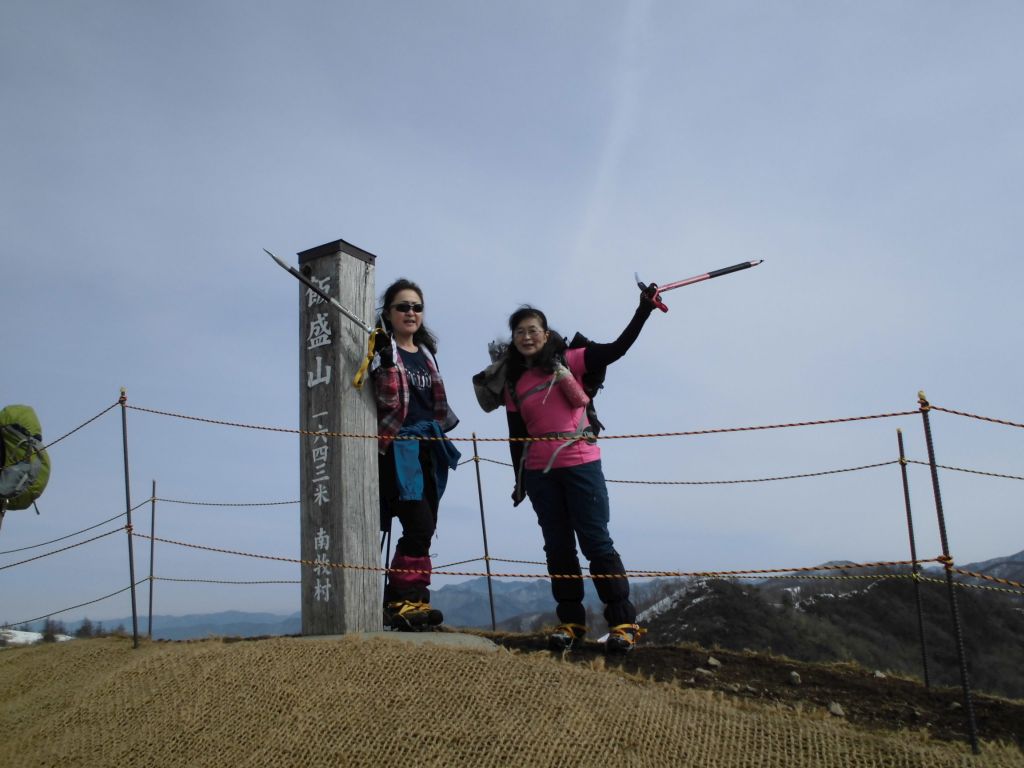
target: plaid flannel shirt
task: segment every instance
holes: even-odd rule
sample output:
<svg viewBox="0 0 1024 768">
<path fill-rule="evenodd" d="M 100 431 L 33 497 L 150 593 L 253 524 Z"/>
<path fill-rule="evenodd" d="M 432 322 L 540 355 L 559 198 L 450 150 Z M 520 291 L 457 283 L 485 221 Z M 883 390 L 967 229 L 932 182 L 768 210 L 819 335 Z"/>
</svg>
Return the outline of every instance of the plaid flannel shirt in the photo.
<svg viewBox="0 0 1024 768">
<path fill-rule="evenodd" d="M 397 436 L 407 416 L 410 394 L 407 374 L 396 346 L 392 340 L 393 356 L 396 365 L 389 367 L 382 366 L 378 355 L 374 358 L 371 368 L 378 414 L 379 453 L 385 453 L 393 438 Z M 433 355 L 426 347 L 422 347 L 430 373 L 434 405 L 434 419 L 444 428 L 451 419 L 450 411 L 442 378 Z"/>
</svg>

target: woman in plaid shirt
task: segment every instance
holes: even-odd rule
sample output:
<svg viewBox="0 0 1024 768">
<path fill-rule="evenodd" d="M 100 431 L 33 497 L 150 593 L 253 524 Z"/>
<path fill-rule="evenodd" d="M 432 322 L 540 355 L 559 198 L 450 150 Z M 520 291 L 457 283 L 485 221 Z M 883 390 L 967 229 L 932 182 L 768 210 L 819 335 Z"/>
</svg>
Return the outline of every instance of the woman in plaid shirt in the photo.
<svg viewBox="0 0 1024 768">
<path fill-rule="evenodd" d="M 447 402 L 444 384 L 435 359 L 437 340 L 423 323 L 424 302 L 421 288 L 403 277 L 386 288 L 380 313 L 386 336 L 380 341 L 371 368 L 378 414 L 380 495 L 384 530 L 390 530 L 390 517 L 399 517 L 403 533 L 396 546 L 384 598 L 385 625 L 404 631 L 425 629 L 442 623 L 441 611 L 431 608 L 429 600 L 430 570 L 429 546 L 436 527 L 439 502 L 446 483 L 448 470 L 457 466 L 459 454 L 442 435 L 459 422 Z"/>
</svg>

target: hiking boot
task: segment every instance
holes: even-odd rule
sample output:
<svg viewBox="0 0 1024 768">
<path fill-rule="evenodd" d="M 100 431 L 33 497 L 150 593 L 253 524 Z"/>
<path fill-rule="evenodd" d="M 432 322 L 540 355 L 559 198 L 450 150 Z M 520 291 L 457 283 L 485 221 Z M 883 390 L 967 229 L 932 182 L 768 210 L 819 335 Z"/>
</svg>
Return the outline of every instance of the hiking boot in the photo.
<svg viewBox="0 0 1024 768">
<path fill-rule="evenodd" d="M 384 609 L 384 624 L 394 630 L 403 631 L 417 631 L 425 627 L 427 623 L 427 612 L 422 610 L 419 603 L 407 601 L 388 602 Z"/>
<path fill-rule="evenodd" d="M 610 628 L 605 647 L 606 653 L 627 653 L 633 649 L 639 639 L 646 631 L 636 624 L 621 624 Z"/>
<path fill-rule="evenodd" d="M 587 631 L 587 627 L 579 624 L 568 623 L 557 626 L 548 637 L 548 644 L 550 649 L 563 651 L 572 649 L 583 642 L 583 639 Z"/>
<path fill-rule="evenodd" d="M 425 624 L 430 627 L 435 627 L 443 623 L 443 613 L 438 609 L 432 608 L 428 602 L 421 602 L 415 604 L 425 617 Z"/>
</svg>

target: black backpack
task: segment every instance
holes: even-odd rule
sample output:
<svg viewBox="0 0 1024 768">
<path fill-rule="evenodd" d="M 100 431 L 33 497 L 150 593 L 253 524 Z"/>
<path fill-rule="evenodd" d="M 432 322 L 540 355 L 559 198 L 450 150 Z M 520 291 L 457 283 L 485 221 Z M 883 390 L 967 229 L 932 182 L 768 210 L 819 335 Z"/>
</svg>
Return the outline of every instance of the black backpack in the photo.
<svg viewBox="0 0 1024 768">
<path fill-rule="evenodd" d="M 582 376 L 582 387 L 591 400 L 586 407 L 586 415 L 594 435 L 598 435 L 604 426 L 597 417 L 594 401 L 598 393 L 603 387 L 607 370 L 605 366 L 594 371 L 589 371 Z M 567 346 L 568 349 L 585 348 L 594 342 L 577 332 Z"/>
</svg>

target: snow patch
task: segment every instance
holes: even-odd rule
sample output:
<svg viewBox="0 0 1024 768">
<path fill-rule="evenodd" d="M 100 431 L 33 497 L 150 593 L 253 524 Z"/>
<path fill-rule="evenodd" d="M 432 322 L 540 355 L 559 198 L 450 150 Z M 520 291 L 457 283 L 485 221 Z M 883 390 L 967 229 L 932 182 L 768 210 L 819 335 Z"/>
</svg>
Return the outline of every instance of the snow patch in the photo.
<svg viewBox="0 0 1024 768">
<path fill-rule="evenodd" d="M 21 646 L 30 645 L 41 642 L 43 637 L 42 633 L 36 632 L 28 632 L 17 630 L 4 629 L 0 631 L 0 637 L 7 642 L 8 646 Z M 55 635 L 56 641 L 61 642 L 72 640 L 72 636 L 62 635 Z"/>
</svg>

